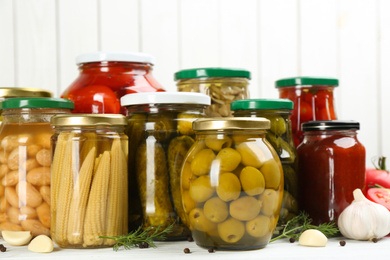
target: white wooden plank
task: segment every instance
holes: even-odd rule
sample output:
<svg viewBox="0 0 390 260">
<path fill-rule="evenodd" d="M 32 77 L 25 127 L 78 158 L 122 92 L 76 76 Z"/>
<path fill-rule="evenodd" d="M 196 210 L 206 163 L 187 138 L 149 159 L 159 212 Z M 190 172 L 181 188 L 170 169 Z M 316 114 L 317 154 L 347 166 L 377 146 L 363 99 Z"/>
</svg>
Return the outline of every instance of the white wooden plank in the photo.
<svg viewBox="0 0 390 260">
<path fill-rule="evenodd" d="M 16 61 L 17 77 L 16 81 L 19 87 L 33 87 L 40 88 L 52 91 L 55 96 L 56 94 L 57 73 L 56 52 L 55 11 L 55 2 L 48 0 L 37 0 L 35 1 L 15 0 L 16 16 L 16 41 L 15 45 L 17 49 Z"/>
<path fill-rule="evenodd" d="M 386 0 L 380 0 L 378 7 L 380 11 L 379 18 L 380 16 L 380 46 L 379 44 L 380 51 L 379 55 L 380 63 L 379 77 L 380 83 L 380 88 L 378 97 L 379 105 L 380 118 L 379 120 L 380 134 L 381 140 L 380 138 L 379 145 L 380 149 L 379 153 L 390 158 L 390 113 L 390 73 L 389 75 L 390 67 L 390 16 L 388 15 L 390 12 L 390 1 Z M 389 170 L 389 162 L 387 167 Z"/>
<path fill-rule="evenodd" d="M 58 18 L 58 42 L 59 48 L 58 52 L 59 60 L 59 73 L 60 77 L 59 84 L 59 93 L 61 93 L 75 80 L 78 75 L 78 69 L 75 63 L 75 57 L 83 53 L 97 51 L 98 49 L 98 15 L 97 0 L 85 0 L 81 1 L 75 0 L 58 0 L 58 4 L 57 8 L 59 17 Z"/>
<path fill-rule="evenodd" d="M 338 112 L 338 119 L 355 120 L 360 122 L 359 140 L 366 146 L 366 162 L 369 166 L 372 157 L 379 153 L 379 146 L 380 140 L 378 136 L 379 132 L 378 125 L 379 124 L 377 99 L 378 95 L 378 89 L 377 72 L 378 66 L 377 53 L 378 49 L 377 32 L 377 23 L 376 2 L 369 0 L 346 0 L 340 2 L 340 56 L 340 88 L 336 91 L 340 92 L 340 104 Z"/>
<path fill-rule="evenodd" d="M 338 35 L 337 4 L 337 0 L 329 0 L 325 1 L 321 0 L 300 0 L 300 52 L 301 56 L 300 61 L 300 66 L 301 74 L 307 76 L 330 77 L 338 77 L 338 68 L 337 64 L 338 58 Z"/>
<path fill-rule="evenodd" d="M 128 51 L 135 52 L 139 51 L 139 9 L 138 0 L 100 0 L 100 35 L 101 51 Z"/>
<path fill-rule="evenodd" d="M 180 65 L 182 69 L 201 67 L 211 67 L 220 66 L 220 33 L 219 20 L 220 14 L 218 0 L 203 0 L 191 1 L 188 0 L 184 1 L 180 1 L 180 9 L 179 13 L 180 17 L 180 32 L 181 61 Z"/>
<path fill-rule="evenodd" d="M 225 0 L 220 2 L 220 56 L 220 66 L 225 67 L 242 68 L 251 71 L 252 78 L 251 83 L 249 88 L 250 92 L 250 97 L 254 98 L 259 96 L 258 73 L 259 73 L 258 60 L 258 43 L 257 0 L 238 1 L 236 0 Z"/>
<path fill-rule="evenodd" d="M 141 3 L 141 40 L 142 44 L 140 47 L 141 50 L 152 55 L 156 58 L 153 74 L 157 81 L 168 91 L 176 91 L 177 88 L 172 75 L 179 69 L 179 50 L 178 27 L 178 0 L 167 0 L 163 1 L 159 0 L 143 0 Z"/>
<path fill-rule="evenodd" d="M 299 76 L 297 67 L 299 62 L 298 57 L 298 5 L 296 0 L 276 0 L 272 1 L 264 0 L 260 0 L 259 10 L 258 14 L 260 18 L 260 40 L 259 44 L 260 64 L 259 85 L 261 88 L 259 95 L 264 98 L 275 98 L 279 96 L 278 91 L 274 86 L 276 80 L 283 78 L 290 77 Z"/>
<path fill-rule="evenodd" d="M 15 75 L 14 66 L 15 68 L 14 59 L 14 32 L 13 13 L 13 9 L 12 0 L 0 0 L 0 33 L 1 37 L 0 44 L 0 60 L 1 58 L 0 67 L 1 74 L 0 77 L 0 87 L 11 87 L 15 86 Z"/>
</svg>

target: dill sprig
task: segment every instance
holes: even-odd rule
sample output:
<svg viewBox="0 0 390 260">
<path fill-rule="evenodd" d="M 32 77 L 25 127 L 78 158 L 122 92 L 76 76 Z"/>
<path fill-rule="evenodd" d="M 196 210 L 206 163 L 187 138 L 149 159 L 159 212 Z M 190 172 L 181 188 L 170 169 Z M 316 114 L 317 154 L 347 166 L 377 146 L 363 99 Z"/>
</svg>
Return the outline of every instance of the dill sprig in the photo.
<svg viewBox="0 0 390 260">
<path fill-rule="evenodd" d="M 113 250 L 118 251 L 122 245 L 126 251 L 130 249 L 138 246 L 146 242 L 150 247 L 156 247 L 154 240 L 165 240 L 168 233 L 172 232 L 172 230 L 174 223 L 172 224 L 164 228 L 160 225 L 156 227 L 152 226 L 148 227 L 149 228 L 143 229 L 141 225 L 137 230 L 131 232 L 126 235 L 118 236 L 110 236 L 112 237 L 104 236 L 100 236 L 100 238 L 112 239 L 118 242 L 113 246 Z"/>
<path fill-rule="evenodd" d="M 311 229 L 315 229 L 321 231 L 327 238 L 333 237 L 339 235 L 339 230 L 334 222 L 324 223 L 317 226 L 311 224 L 312 220 L 307 213 L 301 211 L 301 213 L 286 223 L 281 235 L 277 236 L 269 241 L 271 242 L 275 241 L 281 238 L 289 238 L 294 237 L 292 238 L 298 239 L 301 234 L 306 230 Z"/>
</svg>

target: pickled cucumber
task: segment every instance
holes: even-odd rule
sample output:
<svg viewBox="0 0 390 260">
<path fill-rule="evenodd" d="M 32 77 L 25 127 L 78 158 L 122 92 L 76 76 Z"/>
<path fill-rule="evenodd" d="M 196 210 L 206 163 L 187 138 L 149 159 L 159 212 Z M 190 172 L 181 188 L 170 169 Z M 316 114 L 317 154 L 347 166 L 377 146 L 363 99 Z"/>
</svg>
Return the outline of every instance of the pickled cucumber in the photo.
<svg viewBox="0 0 390 260">
<path fill-rule="evenodd" d="M 188 136 L 182 136 L 172 139 L 168 148 L 168 158 L 169 172 L 171 192 L 172 197 L 174 206 L 178 215 L 183 223 L 186 223 L 186 219 L 182 203 L 181 191 L 180 190 L 180 177 L 181 169 L 185 156 L 187 152 L 194 142 L 192 138 Z"/>
<path fill-rule="evenodd" d="M 275 135 L 280 136 L 286 133 L 287 129 L 287 125 L 285 120 L 283 117 L 276 115 L 271 115 L 266 117 L 271 121 L 271 124 L 270 131 L 274 133 Z"/>
<path fill-rule="evenodd" d="M 181 113 L 177 115 L 178 124 L 177 122 L 177 130 L 179 134 L 184 135 L 193 135 L 195 134 L 192 128 L 192 122 L 198 118 L 199 118 L 199 115 L 195 114 L 183 113 Z"/>
<path fill-rule="evenodd" d="M 136 156 L 136 173 L 144 219 L 144 227 L 156 226 L 160 225 L 164 227 L 174 222 L 173 215 L 173 208 L 170 200 L 169 189 L 169 182 L 167 170 L 167 164 L 164 151 L 162 145 L 156 142 L 156 140 L 153 136 L 149 136 L 138 148 Z"/>
<path fill-rule="evenodd" d="M 175 131 L 176 133 L 176 124 L 175 115 L 172 113 L 164 112 L 166 113 L 151 114 L 148 116 L 147 121 L 147 128 L 148 128 L 148 124 L 151 124 L 150 129 L 146 129 L 147 130 L 152 130 L 154 131 L 149 133 L 151 134 L 152 133 L 159 142 L 163 142 L 169 140 L 171 136 Z"/>
</svg>

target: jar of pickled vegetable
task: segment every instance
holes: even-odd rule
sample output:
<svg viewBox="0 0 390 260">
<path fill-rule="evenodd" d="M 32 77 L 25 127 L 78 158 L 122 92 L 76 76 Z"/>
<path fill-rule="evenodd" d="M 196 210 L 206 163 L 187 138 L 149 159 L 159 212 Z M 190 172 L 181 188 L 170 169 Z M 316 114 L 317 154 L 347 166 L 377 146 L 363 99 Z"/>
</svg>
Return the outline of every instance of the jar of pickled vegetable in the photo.
<svg viewBox="0 0 390 260">
<path fill-rule="evenodd" d="M 192 69 L 182 70 L 175 73 L 175 79 L 177 82 L 178 91 L 183 92 L 198 92 L 206 94 L 211 97 L 211 104 L 207 109 L 205 114 L 209 117 L 229 117 L 233 115 L 230 109 L 230 104 L 235 100 L 249 98 L 249 92 L 248 87 L 251 76 L 249 71 L 241 69 L 221 68 L 198 68 L 196 69 Z"/>
<path fill-rule="evenodd" d="M 55 129 L 55 133 L 52 138 L 52 182 L 51 205 L 52 214 L 51 237 L 56 244 L 63 248 L 96 248 L 113 246 L 117 241 L 106 237 L 120 236 L 128 233 L 128 173 L 127 169 L 128 143 L 128 138 L 124 131 L 127 121 L 125 116 L 116 114 L 69 114 L 53 116 L 51 122 Z"/>
<path fill-rule="evenodd" d="M 51 152 L 50 139 L 54 132 L 50 124 L 51 117 L 57 114 L 69 113 L 74 106 L 72 102 L 66 99 L 48 98 L 13 98 L 2 101 L 2 114 L 4 119 L 0 134 L 0 174 L 1 178 L 0 193 L 0 230 L 21 231 L 31 231 L 33 236 L 42 235 L 50 235 L 51 219 L 50 209 L 51 201 Z"/>
<path fill-rule="evenodd" d="M 129 125 L 126 133 L 130 136 L 129 149 L 129 183 L 130 197 L 129 218 L 130 230 L 136 230 L 141 224 L 144 229 L 155 230 L 158 226 L 165 228 L 172 224 L 172 232 L 166 235 L 168 240 L 186 240 L 191 233 L 187 227 L 187 221 L 184 212 L 180 190 L 180 171 L 183 161 L 188 150 L 194 142 L 195 135 L 192 129 L 192 123 L 195 119 L 204 117 L 206 108 L 210 103 L 210 97 L 200 93 L 177 93 L 144 93 L 127 95 L 121 98 L 121 104 L 127 108 L 129 113 Z"/>
<path fill-rule="evenodd" d="M 298 166 L 298 199 L 300 208 L 308 213 L 315 225 L 332 221 L 336 222 L 340 214 L 353 200 L 353 191 L 358 188 L 364 191 L 365 183 L 365 147 L 357 140 L 357 130 L 359 130 L 359 123 L 352 121 L 343 121 L 335 120 L 333 121 L 315 121 L 307 122 L 302 125 L 302 129 L 304 132 L 304 139 L 297 149 L 299 161 Z"/>
<path fill-rule="evenodd" d="M 198 119 L 193 124 L 193 128 L 196 133 L 196 141 L 187 154 L 181 172 L 181 189 L 185 214 L 194 239 L 199 247 L 229 250 L 239 250 L 263 248 L 267 245 L 275 229 L 280 212 L 283 195 L 283 175 L 281 163 L 277 154 L 266 138 L 266 130 L 270 128 L 270 121 L 264 118 L 242 117 L 243 118 L 216 118 Z"/>
<path fill-rule="evenodd" d="M 297 170 L 296 172 L 297 160 L 296 151 L 292 137 L 290 116 L 293 108 L 293 102 L 287 99 L 248 99 L 244 100 L 239 100 L 232 102 L 231 107 L 234 117 L 263 117 L 269 119 L 271 123 L 271 128 L 267 131 L 266 138 L 276 151 L 282 164 L 284 176 L 284 186 L 283 201 L 278 223 L 278 227 L 279 229 L 298 213 L 297 194 Z"/>
<path fill-rule="evenodd" d="M 79 77 L 62 93 L 61 97 L 69 99 L 75 103 L 75 108 L 72 113 L 104 113 L 126 114 L 126 109 L 120 106 L 120 98 L 125 95 L 132 93 L 149 92 L 164 91 L 163 87 L 157 82 L 152 73 L 152 69 L 154 64 L 154 57 L 148 54 L 144 53 L 114 52 L 94 52 L 80 55 L 76 58 L 76 62 L 79 68 Z"/>
<path fill-rule="evenodd" d="M 293 137 L 296 147 L 303 141 L 303 132 L 301 126 L 301 124 L 308 121 L 329 120 L 336 120 L 335 105 L 333 92 L 335 87 L 337 87 L 339 83 L 337 79 L 329 78 L 297 77 L 292 78 L 287 78 L 276 81 L 276 86 L 279 90 L 279 97 L 289 99 L 294 102 L 294 109 L 291 116 Z"/>
</svg>

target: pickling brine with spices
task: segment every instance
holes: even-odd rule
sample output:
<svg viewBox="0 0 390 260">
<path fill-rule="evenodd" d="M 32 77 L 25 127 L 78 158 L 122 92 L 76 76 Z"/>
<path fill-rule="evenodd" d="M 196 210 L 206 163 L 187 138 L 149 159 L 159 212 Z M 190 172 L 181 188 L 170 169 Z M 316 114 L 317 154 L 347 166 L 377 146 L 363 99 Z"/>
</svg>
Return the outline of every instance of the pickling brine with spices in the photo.
<svg viewBox="0 0 390 260">
<path fill-rule="evenodd" d="M 52 191 L 51 195 L 52 211 L 51 235 L 54 242 L 62 248 L 93 248 L 113 246 L 116 242 L 103 236 L 118 236 L 126 234 L 128 230 L 128 175 L 127 171 L 128 139 L 124 132 L 127 121 L 124 116 L 115 114 L 74 114 L 72 115 L 58 115 L 52 118 L 52 124 L 55 129 L 55 134 L 52 138 Z"/>
</svg>

